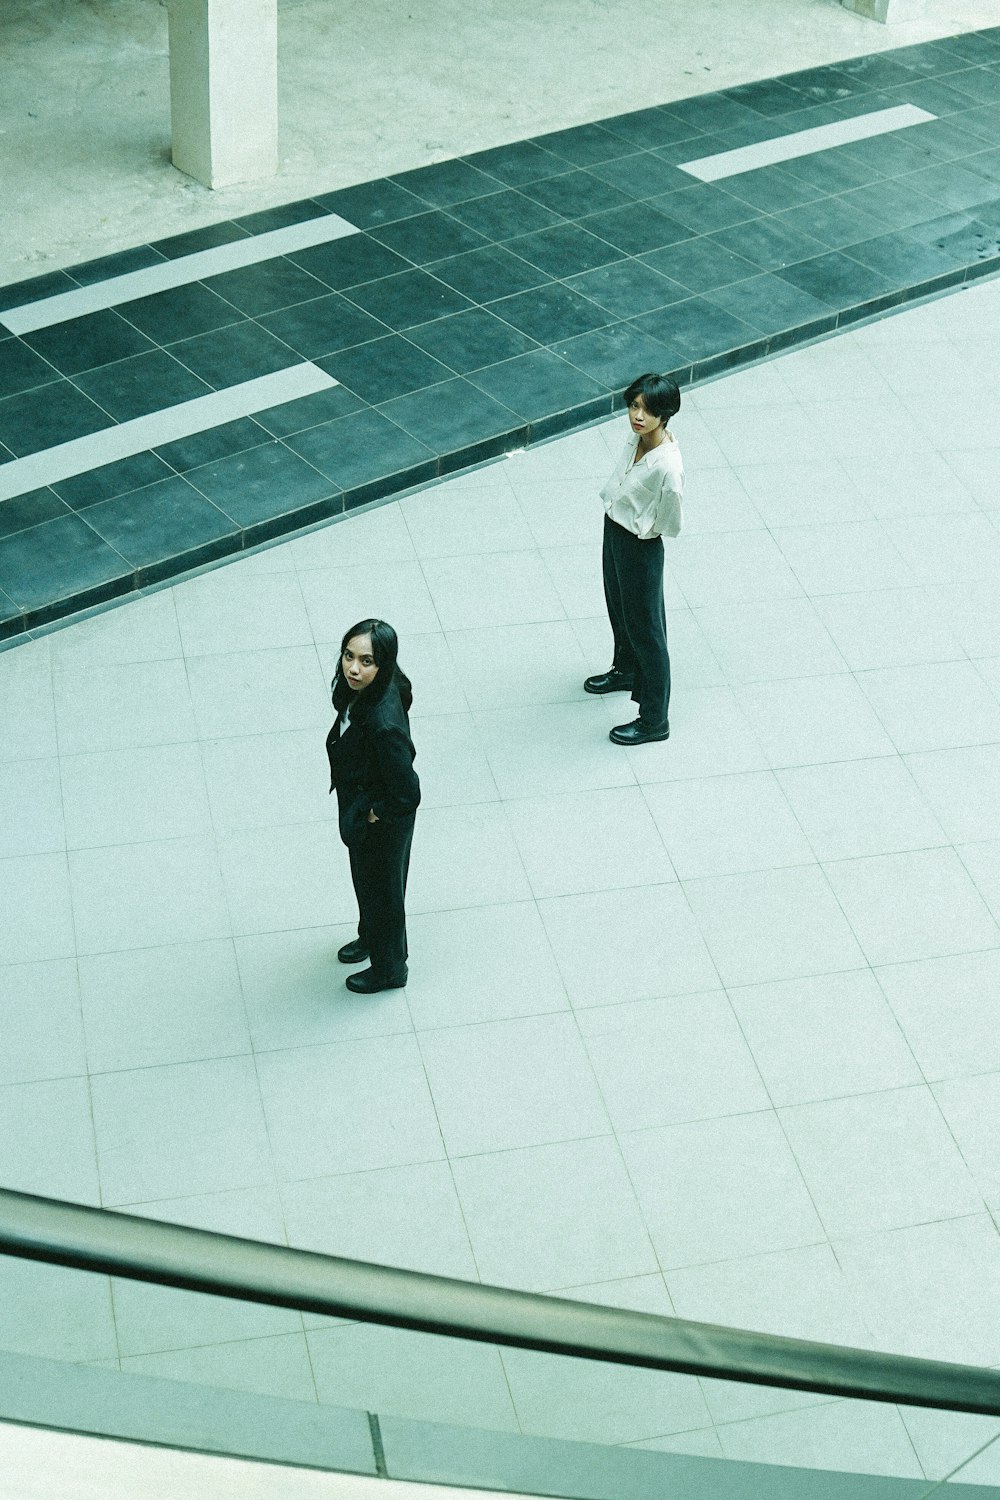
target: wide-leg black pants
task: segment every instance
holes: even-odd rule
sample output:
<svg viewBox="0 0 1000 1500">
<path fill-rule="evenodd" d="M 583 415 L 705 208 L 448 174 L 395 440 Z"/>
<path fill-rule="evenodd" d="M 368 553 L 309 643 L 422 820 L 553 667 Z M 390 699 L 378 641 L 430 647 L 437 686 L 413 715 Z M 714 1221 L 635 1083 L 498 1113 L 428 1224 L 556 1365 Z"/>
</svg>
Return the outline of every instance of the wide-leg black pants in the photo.
<svg viewBox="0 0 1000 1500">
<path fill-rule="evenodd" d="M 605 515 L 603 553 L 603 580 L 608 612 L 614 638 L 613 668 L 633 678 L 632 699 L 638 703 L 640 720 L 651 726 L 659 726 L 668 719 L 671 678 L 667 640 L 663 580 L 664 552 L 661 537 L 643 541 Z"/>
<path fill-rule="evenodd" d="M 415 815 L 404 819 L 366 824 L 361 838 L 349 846 L 350 868 L 359 910 L 358 937 L 369 951 L 372 970 L 381 978 L 396 979 L 405 967 L 408 955 L 404 903 Z"/>
</svg>

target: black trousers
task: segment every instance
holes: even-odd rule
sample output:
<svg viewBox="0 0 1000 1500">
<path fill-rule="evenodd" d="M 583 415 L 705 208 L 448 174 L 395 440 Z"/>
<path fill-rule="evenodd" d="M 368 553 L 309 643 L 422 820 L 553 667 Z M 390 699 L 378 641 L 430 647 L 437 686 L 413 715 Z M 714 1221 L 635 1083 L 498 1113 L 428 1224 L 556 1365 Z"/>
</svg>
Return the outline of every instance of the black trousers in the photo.
<svg viewBox="0 0 1000 1500">
<path fill-rule="evenodd" d="M 389 823 L 367 824 L 360 840 L 349 847 L 351 874 L 359 910 L 359 938 L 369 951 L 372 969 L 381 977 L 397 978 L 405 967 L 408 954 L 404 902 L 415 816 L 407 818 Z"/>
<path fill-rule="evenodd" d="M 603 580 L 608 612 L 614 638 L 614 668 L 634 679 L 632 698 L 639 704 L 639 716 L 645 724 L 658 726 L 667 720 L 671 680 L 667 641 L 663 582 L 664 556 L 662 539 L 641 540 L 605 515 L 603 553 Z"/>
</svg>

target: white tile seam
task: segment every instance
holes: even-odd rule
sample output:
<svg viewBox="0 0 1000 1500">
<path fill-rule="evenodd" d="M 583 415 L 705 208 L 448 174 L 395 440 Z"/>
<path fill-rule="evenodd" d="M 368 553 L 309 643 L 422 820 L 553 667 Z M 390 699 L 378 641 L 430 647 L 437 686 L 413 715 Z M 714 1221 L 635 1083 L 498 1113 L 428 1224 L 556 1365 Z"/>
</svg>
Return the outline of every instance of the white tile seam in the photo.
<svg viewBox="0 0 1000 1500">
<path fill-rule="evenodd" d="M 103 429 L 15 460 L 0 467 L 0 503 L 4 500 L 220 425 L 231 420 L 336 386 L 338 382 L 313 364 L 306 362 Z"/>
<path fill-rule="evenodd" d="M 226 272 L 358 233 L 359 229 L 338 215 L 329 214 L 164 262 L 40 300 L 27 303 L 0 313 L 0 322 L 16 335 L 22 335 L 71 319 Z"/>
<path fill-rule="evenodd" d="M 747 171 L 928 122 L 938 118 L 924 109 L 907 104 L 852 117 L 842 121 L 771 138 L 743 147 L 679 164 L 679 169 L 704 182 L 713 182 Z"/>
</svg>

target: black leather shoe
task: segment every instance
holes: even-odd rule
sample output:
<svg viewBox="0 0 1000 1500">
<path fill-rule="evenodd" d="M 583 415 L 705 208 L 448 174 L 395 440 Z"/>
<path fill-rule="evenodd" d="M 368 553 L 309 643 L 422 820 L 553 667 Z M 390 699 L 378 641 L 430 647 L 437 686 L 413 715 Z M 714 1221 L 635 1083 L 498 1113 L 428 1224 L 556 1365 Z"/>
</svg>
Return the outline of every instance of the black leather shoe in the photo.
<svg viewBox="0 0 1000 1500">
<path fill-rule="evenodd" d="M 356 964 L 366 961 L 370 955 L 368 949 L 360 939 L 356 939 L 339 948 L 337 956 L 339 961 L 345 964 Z"/>
<path fill-rule="evenodd" d="M 371 994 L 385 990 L 405 987 L 409 975 L 405 966 L 396 976 L 383 978 L 370 968 L 347 977 L 346 982 L 347 988 L 356 993 Z"/>
<path fill-rule="evenodd" d="M 616 744 L 631 746 L 669 739 L 669 724 L 666 720 L 659 725 L 648 725 L 638 718 L 630 723 L 612 728 L 608 737 Z"/>
<path fill-rule="evenodd" d="M 622 691 L 631 691 L 634 685 L 633 678 L 613 668 L 607 672 L 589 677 L 583 683 L 585 691 L 592 694 L 601 695 Z"/>
</svg>

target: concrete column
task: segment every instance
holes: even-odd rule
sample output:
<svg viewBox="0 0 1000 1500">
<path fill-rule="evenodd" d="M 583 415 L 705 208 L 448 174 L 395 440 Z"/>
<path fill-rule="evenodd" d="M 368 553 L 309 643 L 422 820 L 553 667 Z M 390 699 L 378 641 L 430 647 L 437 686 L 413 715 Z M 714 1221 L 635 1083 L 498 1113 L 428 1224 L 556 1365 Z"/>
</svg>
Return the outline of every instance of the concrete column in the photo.
<svg viewBox="0 0 1000 1500">
<path fill-rule="evenodd" d="M 922 18 L 926 15 L 927 5 L 926 0 L 841 0 L 842 5 L 849 10 L 863 17 L 883 23 L 904 22 Z"/>
<path fill-rule="evenodd" d="M 173 165 L 212 188 L 261 179 L 277 173 L 277 0 L 169 0 L 169 39 Z"/>
</svg>

